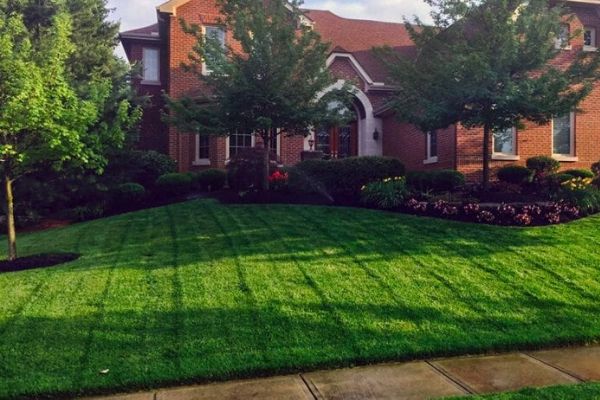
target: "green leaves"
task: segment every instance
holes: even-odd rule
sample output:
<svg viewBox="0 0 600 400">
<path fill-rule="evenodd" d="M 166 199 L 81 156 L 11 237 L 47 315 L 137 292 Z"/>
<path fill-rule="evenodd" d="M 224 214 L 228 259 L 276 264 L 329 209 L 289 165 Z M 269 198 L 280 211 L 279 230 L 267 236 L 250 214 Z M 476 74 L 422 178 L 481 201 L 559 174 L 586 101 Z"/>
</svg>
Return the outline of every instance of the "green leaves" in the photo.
<svg viewBox="0 0 600 400">
<path fill-rule="evenodd" d="M 426 0 L 435 9 L 432 14 L 435 26 L 427 26 L 418 21 L 415 27 L 407 22 L 407 28 L 417 48 L 417 57 L 413 59 L 404 58 L 387 49 L 378 50 L 379 55 L 387 63 L 394 81 L 399 88 L 393 100 L 393 105 L 400 118 L 416 125 L 426 131 L 460 123 L 468 127 L 486 127 L 501 130 L 517 125 L 523 119 L 545 124 L 554 114 L 563 114 L 573 109 L 589 94 L 592 84 L 598 77 L 599 56 L 594 53 L 579 53 L 572 65 L 561 68 L 552 66 L 551 62 L 556 56 L 555 40 L 563 23 L 571 20 L 562 5 L 552 6 L 548 0 L 484 0 L 480 1 Z"/>
</svg>

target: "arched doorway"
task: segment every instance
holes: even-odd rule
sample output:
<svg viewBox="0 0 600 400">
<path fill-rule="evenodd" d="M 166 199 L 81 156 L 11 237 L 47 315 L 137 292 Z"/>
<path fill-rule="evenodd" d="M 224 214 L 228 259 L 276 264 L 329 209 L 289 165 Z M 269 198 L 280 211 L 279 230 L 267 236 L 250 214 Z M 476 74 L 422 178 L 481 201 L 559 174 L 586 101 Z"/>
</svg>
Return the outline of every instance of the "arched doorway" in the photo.
<svg viewBox="0 0 600 400">
<path fill-rule="evenodd" d="M 323 152 L 326 158 L 330 158 L 334 159 L 358 156 L 358 117 L 355 109 L 350 111 L 354 118 L 348 124 L 341 126 L 324 126 L 317 129 L 315 136 L 315 150 Z"/>
</svg>

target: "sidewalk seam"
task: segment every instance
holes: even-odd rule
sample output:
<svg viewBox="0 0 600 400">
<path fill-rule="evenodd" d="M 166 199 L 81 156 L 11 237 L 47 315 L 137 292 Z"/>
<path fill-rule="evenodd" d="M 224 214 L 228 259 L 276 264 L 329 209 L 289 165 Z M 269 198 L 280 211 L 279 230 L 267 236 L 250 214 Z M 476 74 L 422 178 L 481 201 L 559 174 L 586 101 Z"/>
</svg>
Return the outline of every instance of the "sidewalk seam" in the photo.
<svg viewBox="0 0 600 400">
<path fill-rule="evenodd" d="M 427 364 L 437 372 L 450 381 L 466 392 L 466 394 L 473 395 L 478 393 L 466 384 L 457 378 L 452 375 L 442 367 L 438 365 L 434 364 L 434 362 L 429 360 L 425 360 L 426 365 Z"/>
<path fill-rule="evenodd" d="M 586 380 L 579 376 L 558 366 L 552 364 L 536 357 L 533 355 L 529 353 L 521 353 L 524 355 L 536 361 L 556 370 L 576 380 L 580 383 L 584 383 L 587 381 Z"/>
<path fill-rule="evenodd" d="M 304 374 L 299 374 L 300 379 L 302 380 L 308 390 L 315 400 L 319 400 L 324 398 L 319 392 L 317 387 L 315 385 L 311 385 L 307 379 L 305 378 Z"/>
</svg>

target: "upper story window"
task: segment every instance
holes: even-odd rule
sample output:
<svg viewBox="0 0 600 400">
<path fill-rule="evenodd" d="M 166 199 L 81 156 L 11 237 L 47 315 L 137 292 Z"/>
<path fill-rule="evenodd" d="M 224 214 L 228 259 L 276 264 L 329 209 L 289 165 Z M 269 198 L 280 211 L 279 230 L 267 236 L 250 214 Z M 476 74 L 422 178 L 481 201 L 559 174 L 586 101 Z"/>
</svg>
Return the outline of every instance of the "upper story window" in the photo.
<svg viewBox="0 0 600 400">
<path fill-rule="evenodd" d="M 493 134 L 493 157 L 498 159 L 507 158 L 511 158 L 516 157 L 517 153 L 516 128 L 507 128 L 509 129 L 494 131 Z"/>
<path fill-rule="evenodd" d="M 154 48 L 143 48 L 143 58 L 142 62 L 143 66 L 143 83 L 158 83 L 160 80 L 160 59 L 159 57 L 160 53 L 158 49 Z"/>
<path fill-rule="evenodd" d="M 220 45 L 222 49 L 225 49 L 226 41 L 226 32 L 223 27 L 215 26 L 204 26 L 204 36 L 213 40 L 217 40 Z M 210 74 L 211 70 L 207 66 L 206 61 L 203 65 L 203 74 Z"/>
<path fill-rule="evenodd" d="M 575 153 L 575 134 L 574 113 L 570 113 L 563 116 L 553 118 L 552 123 L 553 155 L 560 157 L 574 157 Z"/>
<path fill-rule="evenodd" d="M 596 29 L 591 27 L 585 27 L 584 30 L 584 51 L 596 51 L 597 47 L 596 42 Z"/>
<path fill-rule="evenodd" d="M 569 49 L 570 47 L 570 26 L 567 24 L 562 24 L 560 28 L 560 31 L 556 39 L 555 44 L 556 48 L 559 49 Z"/>
<path fill-rule="evenodd" d="M 438 136 L 437 131 L 431 131 L 427 133 L 426 146 L 426 160 L 423 162 L 427 164 L 438 162 Z"/>
</svg>

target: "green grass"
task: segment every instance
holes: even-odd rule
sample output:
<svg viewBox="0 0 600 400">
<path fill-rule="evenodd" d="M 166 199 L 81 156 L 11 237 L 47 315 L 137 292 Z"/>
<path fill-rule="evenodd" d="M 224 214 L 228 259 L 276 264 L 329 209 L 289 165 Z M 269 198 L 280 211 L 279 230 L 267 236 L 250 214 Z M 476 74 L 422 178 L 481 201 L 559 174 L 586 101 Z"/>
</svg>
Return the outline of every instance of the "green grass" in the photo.
<svg viewBox="0 0 600 400">
<path fill-rule="evenodd" d="M 61 267 L 0 275 L 0 397 L 66 393 L 88 393 L 271 374 L 382 361 L 591 342 L 600 338 L 600 251 L 598 247 L 600 216 L 556 227 L 521 229 L 474 225 L 358 209 L 291 206 L 223 206 L 207 200 L 169 206 L 20 237 L 21 255 L 58 251 L 83 253 L 82 259 Z"/>
<path fill-rule="evenodd" d="M 540 389 L 527 389 L 519 392 L 498 394 L 493 395 L 469 397 L 458 397 L 452 399 L 454 400 L 463 400 L 467 399 L 472 400 L 596 400 L 600 399 L 600 384 L 583 384 L 572 386 L 562 386 Z"/>
</svg>

